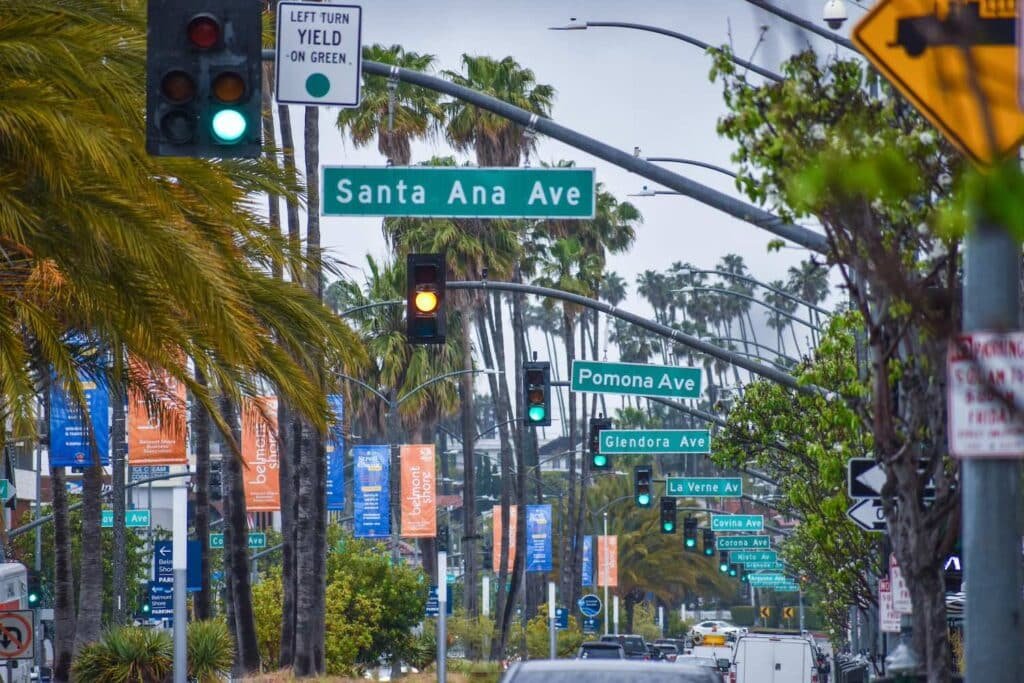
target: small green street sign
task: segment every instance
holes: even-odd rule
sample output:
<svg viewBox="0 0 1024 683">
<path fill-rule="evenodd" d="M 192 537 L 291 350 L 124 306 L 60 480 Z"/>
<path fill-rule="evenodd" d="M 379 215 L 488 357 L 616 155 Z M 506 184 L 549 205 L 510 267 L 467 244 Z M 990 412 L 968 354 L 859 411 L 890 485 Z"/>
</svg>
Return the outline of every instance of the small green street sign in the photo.
<svg viewBox="0 0 1024 683">
<path fill-rule="evenodd" d="M 653 429 L 649 430 L 604 430 L 600 431 L 599 454 L 665 454 L 710 453 L 710 434 L 708 430 L 682 430 Z"/>
<path fill-rule="evenodd" d="M 800 591 L 800 589 L 794 582 L 789 584 L 782 584 L 770 586 L 764 586 L 764 588 L 778 592 L 788 592 L 795 593 Z"/>
<path fill-rule="evenodd" d="M 151 515 L 150 510 L 125 510 L 125 526 L 128 528 L 149 528 L 151 525 Z M 104 528 L 113 528 L 114 524 L 113 510 L 104 508 L 101 512 L 101 526 Z"/>
<path fill-rule="evenodd" d="M 676 497 L 733 497 L 738 498 L 742 496 L 742 480 L 738 478 L 675 478 L 671 477 L 666 479 L 666 495 Z"/>
<path fill-rule="evenodd" d="M 778 562 L 778 556 L 776 551 L 768 550 L 762 551 L 738 551 L 729 553 L 729 562 L 743 564 L 746 566 L 750 563 L 757 562 Z"/>
<path fill-rule="evenodd" d="M 756 573 L 750 574 L 747 577 L 751 585 L 766 585 L 777 584 L 792 583 L 792 579 L 783 574 L 778 573 L 772 574 L 765 574 Z"/>
<path fill-rule="evenodd" d="M 571 390 L 581 392 L 623 394 L 669 398 L 699 398 L 701 393 L 701 370 L 697 368 L 627 363 L 611 363 L 586 360 L 573 360 L 571 372 Z"/>
<path fill-rule="evenodd" d="M 7 479 L 0 479 L 0 502 L 5 503 L 9 501 L 16 493 L 15 487 L 11 481 Z"/>
<path fill-rule="evenodd" d="M 764 530 L 764 519 L 763 515 L 712 515 L 712 530 L 716 532 L 760 532 Z"/>
<path fill-rule="evenodd" d="M 763 570 L 778 571 L 782 571 L 785 569 L 785 565 L 781 562 L 775 561 L 754 561 L 752 562 L 746 562 L 742 563 L 745 569 L 749 571 L 758 571 Z"/>
<path fill-rule="evenodd" d="M 595 217 L 595 169 L 571 168 L 490 168 L 418 166 L 414 167 L 358 167 L 324 166 L 323 171 L 322 214 L 326 216 L 377 216 L 589 219 Z"/>
<path fill-rule="evenodd" d="M 717 549 L 722 550 L 764 549 L 771 548 L 770 537 L 766 536 L 720 536 L 716 537 Z"/>
<path fill-rule="evenodd" d="M 264 532 L 248 531 L 248 548 L 253 549 L 262 548 L 266 547 L 266 535 Z M 211 533 L 209 536 L 211 549 L 224 549 L 224 533 Z"/>
</svg>

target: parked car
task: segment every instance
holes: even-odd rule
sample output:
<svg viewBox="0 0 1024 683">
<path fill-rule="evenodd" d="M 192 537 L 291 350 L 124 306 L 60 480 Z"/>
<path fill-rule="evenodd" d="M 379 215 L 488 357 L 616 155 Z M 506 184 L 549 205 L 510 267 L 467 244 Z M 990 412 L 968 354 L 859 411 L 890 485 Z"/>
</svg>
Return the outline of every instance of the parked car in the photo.
<svg viewBox="0 0 1024 683">
<path fill-rule="evenodd" d="M 655 654 L 654 658 L 659 661 L 663 661 L 674 662 L 680 653 L 676 645 L 671 643 L 661 643 L 657 642 L 652 644 Z"/>
<path fill-rule="evenodd" d="M 667 666 L 663 663 L 638 661 L 578 660 L 534 660 L 513 664 L 500 680 L 504 683 L 719 683 L 719 679 L 711 678 L 708 671 L 699 667 Z"/>
<path fill-rule="evenodd" d="M 623 647 L 618 642 L 590 641 L 581 643 L 575 659 L 607 659 L 618 660 L 625 659 L 625 655 Z"/>
<path fill-rule="evenodd" d="M 624 650 L 626 659 L 649 659 L 650 657 L 647 651 L 645 642 L 642 636 L 633 634 L 607 634 L 602 636 L 600 640 L 604 642 L 617 642 L 622 645 Z"/>
<path fill-rule="evenodd" d="M 728 671 L 731 662 L 727 659 L 720 660 L 713 657 L 686 655 L 678 656 L 675 663 L 681 665 L 699 668 L 708 671 L 715 682 L 724 683 L 724 670 Z"/>
<path fill-rule="evenodd" d="M 721 635 L 725 636 L 726 640 L 735 640 L 740 634 L 740 628 L 724 621 L 714 620 L 707 620 L 699 623 L 692 627 L 690 634 L 696 644 L 700 644 L 706 635 Z"/>
</svg>

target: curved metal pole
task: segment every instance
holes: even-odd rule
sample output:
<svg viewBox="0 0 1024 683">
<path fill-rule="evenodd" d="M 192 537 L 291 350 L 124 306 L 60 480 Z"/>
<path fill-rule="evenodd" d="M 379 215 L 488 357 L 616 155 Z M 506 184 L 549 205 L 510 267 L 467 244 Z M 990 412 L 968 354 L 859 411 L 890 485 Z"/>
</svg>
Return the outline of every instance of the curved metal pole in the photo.
<svg viewBox="0 0 1024 683">
<path fill-rule="evenodd" d="M 736 179 L 738 174 L 723 167 L 710 163 L 697 160 L 683 158 L 669 157 L 645 157 L 646 160 L 652 162 L 666 162 L 677 163 L 701 167 L 716 171 L 729 176 Z"/>
<path fill-rule="evenodd" d="M 333 372 L 332 374 L 345 380 L 350 381 L 371 392 L 386 403 L 390 404 L 390 398 L 383 393 L 360 380 L 339 372 Z"/>
<path fill-rule="evenodd" d="M 830 32 L 812 22 L 802 18 L 762 0 L 745 0 L 750 4 L 776 15 L 783 19 L 838 45 L 859 53 L 851 41 L 843 37 Z"/>
<path fill-rule="evenodd" d="M 490 368 L 482 369 L 464 369 L 443 374 L 432 378 L 415 387 L 405 394 L 396 400 L 396 405 L 400 405 L 406 400 L 419 391 L 433 384 L 442 380 L 461 375 L 481 373 L 486 374 L 501 374 L 502 371 L 495 370 Z"/>
<path fill-rule="evenodd" d="M 741 343 L 759 348 L 764 349 L 774 354 L 779 358 L 795 363 L 799 363 L 799 360 L 782 353 L 776 349 L 753 341 L 729 337 L 710 337 L 711 340 L 718 342 Z M 757 356 L 763 360 L 768 360 L 759 356 Z"/>
<path fill-rule="evenodd" d="M 775 313 L 800 323 L 812 329 L 823 333 L 822 329 L 801 318 L 792 315 L 778 308 L 747 294 L 740 292 L 723 288 L 700 286 L 690 286 L 682 289 L 672 291 L 685 291 L 690 290 L 715 292 L 725 295 L 736 296 L 761 305 Z"/>
<path fill-rule="evenodd" d="M 701 269 L 686 267 L 684 269 L 694 273 L 707 274 L 715 274 L 721 276 L 743 281 L 761 287 L 784 297 L 824 315 L 829 316 L 833 315 L 833 313 L 810 302 L 795 296 L 790 293 L 762 282 L 751 277 L 727 272 L 726 271 Z"/>
<path fill-rule="evenodd" d="M 389 301 L 377 302 L 363 305 L 348 309 L 339 313 L 339 317 L 345 317 L 361 311 L 383 306 L 400 305 L 407 303 L 403 300 L 395 300 Z"/>
<path fill-rule="evenodd" d="M 618 22 L 600 21 L 594 22 L 588 21 L 571 23 L 564 27 L 550 27 L 549 30 L 579 30 L 594 27 L 609 27 L 633 29 L 654 33 L 676 39 L 704 50 L 714 47 L 705 42 L 682 33 L 655 26 L 628 22 Z M 781 75 L 735 56 L 730 56 L 731 61 L 772 81 L 779 82 L 785 80 Z"/>
</svg>

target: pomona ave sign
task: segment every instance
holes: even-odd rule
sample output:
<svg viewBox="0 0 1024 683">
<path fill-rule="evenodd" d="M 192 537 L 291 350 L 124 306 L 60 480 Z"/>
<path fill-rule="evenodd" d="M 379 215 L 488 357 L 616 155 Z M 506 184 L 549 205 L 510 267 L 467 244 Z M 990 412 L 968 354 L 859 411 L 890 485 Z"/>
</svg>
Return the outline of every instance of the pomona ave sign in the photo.
<svg viewBox="0 0 1024 683">
<path fill-rule="evenodd" d="M 595 182 L 593 169 L 567 168 L 490 168 L 418 166 L 414 167 L 354 167 L 324 166 L 323 171 L 322 213 L 326 216 L 376 216 L 587 219 L 595 217 Z"/>
<path fill-rule="evenodd" d="M 625 394 L 669 398 L 699 398 L 701 393 L 701 370 L 697 368 L 626 363 L 612 363 L 582 360 L 573 360 L 571 372 L 571 390 L 581 392 Z"/>
</svg>

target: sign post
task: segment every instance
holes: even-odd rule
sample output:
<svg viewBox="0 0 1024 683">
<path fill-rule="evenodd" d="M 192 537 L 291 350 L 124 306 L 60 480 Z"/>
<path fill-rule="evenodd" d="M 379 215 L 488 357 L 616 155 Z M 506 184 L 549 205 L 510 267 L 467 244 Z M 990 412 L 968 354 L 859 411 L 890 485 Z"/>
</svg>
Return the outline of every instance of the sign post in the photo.
<svg viewBox="0 0 1024 683">
<path fill-rule="evenodd" d="M 444 590 L 437 590 L 438 602 L 437 643 L 437 677 L 438 683 L 445 683 L 447 679 L 446 674 L 446 642 L 447 638 L 446 629 L 447 606 L 448 594 L 447 585 L 443 584 Z M 447 570 L 447 551 L 437 551 L 437 568 L 438 582 L 440 587 L 440 578 Z"/>
</svg>

